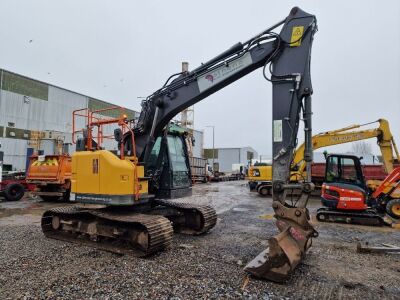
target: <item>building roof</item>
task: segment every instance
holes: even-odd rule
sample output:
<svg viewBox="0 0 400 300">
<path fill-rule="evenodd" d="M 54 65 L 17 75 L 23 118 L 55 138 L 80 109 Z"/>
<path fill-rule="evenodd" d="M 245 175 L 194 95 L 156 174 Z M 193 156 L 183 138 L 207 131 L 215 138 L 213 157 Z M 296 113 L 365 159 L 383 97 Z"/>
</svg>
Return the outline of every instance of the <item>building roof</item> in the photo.
<svg viewBox="0 0 400 300">
<path fill-rule="evenodd" d="M 0 67 L 0 72 L 4 71 L 16 77 L 19 77 L 26 80 L 33 81 L 40 84 L 55 87 L 81 96 L 86 97 L 90 100 L 98 101 L 99 103 L 103 103 L 107 105 L 113 105 L 115 104 L 102 100 L 74 91 L 49 83 L 26 76 L 1 68 Z M 138 113 L 137 111 L 131 109 L 125 108 L 127 111 L 133 114 Z M 2 78 L 0 83 L 1 85 L 1 89 L 5 89 L 3 87 L 3 78 Z"/>
</svg>

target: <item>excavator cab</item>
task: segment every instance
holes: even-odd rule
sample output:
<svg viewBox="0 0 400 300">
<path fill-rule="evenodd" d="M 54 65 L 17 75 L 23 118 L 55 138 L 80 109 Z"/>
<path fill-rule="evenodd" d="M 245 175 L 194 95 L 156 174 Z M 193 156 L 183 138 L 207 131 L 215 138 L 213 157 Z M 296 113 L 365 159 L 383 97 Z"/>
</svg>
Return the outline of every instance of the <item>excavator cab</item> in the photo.
<svg viewBox="0 0 400 300">
<path fill-rule="evenodd" d="M 149 183 L 149 192 L 156 195 L 157 198 L 177 198 L 191 195 L 191 177 L 187 151 L 184 134 L 180 132 L 169 130 L 168 134 L 158 137 L 155 142 L 145 167 L 147 176 L 152 179 Z"/>
<path fill-rule="evenodd" d="M 326 162 L 325 179 L 322 187 L 321 198 L 322 204 L 326 207 L 335 209 L 354 210 L 363 210 L 367 209 L 367 187 L 364 178 L 359 157 L 352 155 L 343 155 L 335 154 L 333 155 L 327 155 Z"/>
<path fill-rule="evenodd" d="M 357 156 L 349 155 L 340 155 L 337 154 L 333 155 L 328 155 L 326 161 L 325 182 L 330 183 L 334 182 L 337 183 L 349 184 L 358 186 L 361 188 L 365 189 L 366 185 L 363 174 L 361 165 L 360 160 Z"/>
</svg>

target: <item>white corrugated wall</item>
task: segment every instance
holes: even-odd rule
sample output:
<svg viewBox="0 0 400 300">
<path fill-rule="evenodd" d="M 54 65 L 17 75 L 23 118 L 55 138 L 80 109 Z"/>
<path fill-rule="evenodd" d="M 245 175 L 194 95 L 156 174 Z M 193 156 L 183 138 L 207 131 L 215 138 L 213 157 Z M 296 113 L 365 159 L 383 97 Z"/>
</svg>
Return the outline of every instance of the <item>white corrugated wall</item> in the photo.
<svg viewBox="0 0 400 300">
<path fill-rule="evenodd" d="M 14 127 L 17 129 L 22 129 L 44 131 L 57 131 L 65 133 L 65 143 L 71 143 L 72 123 L 72 112 L 77 109 L 86 108 L 88 104 L 88 97 L 53 86 L 49 86 L 48 101 L 32 97 L 28 97 L 13 92 L 1 90 L 0 99 L 0 126 L 7 127 Z M 9 138 L 0 138 L 1 146 L 0 150 L 4 152 L 4 164 L 10 164 L 14 170 L 24 170 L 26 164 L 27 144 L 27 140 Z M 76 128 L 81 128 L 85 125 L 82 119 L 78 121 Z"/>
<path fill-rule="evenodd" d="M 0 138 L 1 147 L 0 150 L 4 152 L 4 165 L 13 165 L 13 170 L 25 170 L 26 159 L 27 149 L 27 140 L 16 139 L 4 138 Z"/>
<path fill-rule="evenodd" d="M 85 96 L 55 87 L 49 86 L 49 97 L 48 105 L 45 111 L 45 118 L 46 120 L 44 126 L 46 126 L 40 130 L 53 130 L 67 133 L 65 142 L 71 142 L 72 124 L 72 115 L 74 110 L 82 109 L 88 107 L 88 98 Z M 76 128 L 80 129 L 84 127 L 85 123 L 83 118 L 77 118 Z"/>
</svg>

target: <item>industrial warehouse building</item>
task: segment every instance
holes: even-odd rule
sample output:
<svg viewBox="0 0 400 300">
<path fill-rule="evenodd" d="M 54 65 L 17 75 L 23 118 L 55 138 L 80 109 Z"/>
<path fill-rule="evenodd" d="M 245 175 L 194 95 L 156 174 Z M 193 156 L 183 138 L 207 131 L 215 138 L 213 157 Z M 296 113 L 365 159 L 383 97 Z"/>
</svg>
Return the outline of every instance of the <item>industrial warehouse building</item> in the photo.
<svg viewBox="0 0 400 300">
<path fill-rule="evenodd" d="M 254 149 L 250 147 L 244 147 L 240 148 L 219 148 L 211 149 L 213 148 L 204 149 L 204 157 L 208 159 L 208 163 L 212 166 L 213 160 L 214 157 L 214 170 L 221 172 L 227 172 L 238 171 L 240 166 L 248 166 L 250 160 L 258 157 L 258 153 Z"/>
<path fill-rule="evenodd" d="M 63 143 L 71 154 L 74 150 L 72 143 L 72 115 L 74 110 L 85 108 L 96 110 L 109 107 L 113 104 L 43 82 L 20 75 L 9 71 L 0 69 L 0 140 L 1 146 L 0 151 L 4 152 L 3 170 L 11 171 L 18 170 L 25 170 L 27 159 L 31 152 L 35 136 L 45 131 L 47 139 L 55 134 L 63 136 Z M 196 141 L 193 151 L 193 156 L 201 156 L 202 150 L 203 133 L 199 131 L 194 131 Z M 125 112 L 130 119 L 136 118 L 139 113 L 126 108 Z M 118 117 L 119 111 L 109 111 L 102 113 L 107 116 Z M 76 128 L 84 128 L 84 121 L 82 117 L 76 124 Z M 45 151 L 44 154 L 52 154 Z"/>
</svg>

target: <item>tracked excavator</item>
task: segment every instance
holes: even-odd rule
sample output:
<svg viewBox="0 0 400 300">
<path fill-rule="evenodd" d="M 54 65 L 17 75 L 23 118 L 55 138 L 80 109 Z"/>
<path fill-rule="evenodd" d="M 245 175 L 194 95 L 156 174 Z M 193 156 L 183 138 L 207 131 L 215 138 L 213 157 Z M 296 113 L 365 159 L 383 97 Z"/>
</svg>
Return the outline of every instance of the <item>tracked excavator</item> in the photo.
<svg viewBox="0 0 400 300">
<path fill-rule="evenodd" d="M 269 240 L 269 248 L 246 266 L 246 271 L 258 277 L 276 281 L 285 281 L 304 256 L 311 243 L 311 238 L 319 235 L 309 222 L 309 214 L 306 207 L 309 195 L 313 188 L 309 174 L 303 183 L 289 184 L 290 167 L 296 143 L 301 111 L 305 126 L 305 158 L 309 172 L 312 159 L 311 128 L 311 100 L 312 90 L 310 72 L 311 47 L 317 27 L 315 16 L 294 7 L 286 18 L 243 43 L 239 43 L 191 71 L 184 71 L 170 76 L 163 86 L 144 100 L 139 118 L 134 124 L 122 116 L 113 120 L 101 120 L 96 117 L 99 112 L 80 112 L 87 120 L 82 139 L 77 140 L 77 150 L 72 158 L 72 175 L 70 200 L 82 204 L 101 206 L 97 208 L 80 206 L 51 209 L 45 212 L 41 221 L 44 234 L 52 238 L 82 243 L 87 242 L 94 246 L 108 250 L 147 255 L 165 248 L 171 243 L 173 230 L 193 234 L 202 234 L 216 225 L 216 214 L 212 207 L 178 202 L 172 199 L 191 194 L 190 171 L 185 143 L 180 133 L 170 133 L 167 128 L 172 118 L 186 108 L 214 93 L 257 69 L 262 68 L 264 77 L 273 84 L 273 187 L 274 191 L 273 208 L 280 233 Z M 122 127 L 113 132 L 120 151 L 115 153 L 103 149 L 94 138 L 107 122 L 113 122 Z M 299 189 L 303 192 L 295 205 L 286 201 L 287 189 Z M 280 27 L 280 33 L 273 32 Z"/>
<path fill-rule="evenodd" d="M 385 119 L 380 119 L 376 121 L 364 124 L 358 124 L 352 125 L 339 129 L 325 132 L 314 135 L 312 139 L 313 150 L 325 147 L 347 143 L 369 139 L 376 138 L 381 151 L 383 165 L 388 175 L 393 169 L 395 163 L 399 163 L 400 157 L 398 149 L 390 129 L 389 122 Z M 249 169 L 249 186 L 251 191 L 256 191 L 261 195 L 266 196 L 270 194 L 272 185 L 272 166 L 267 165 L 265 166 L 254 166 Z M 303 180 L 306 164 L 304 157 L 304 152 L 305 144 L 303 143 L 296 149 L 292 165 L 291 181 L 299 181 Z M 366 183 L 370 188 L 374 189 L 381 183 L 373 180 Z M 376 128 L 368 129 L 359 129 L 374 123 L 380 124 Z"/>
<path fill-rule="evenodd" d="M 348 223 L 364 225 L 385 225 L 384 216 L 385 212 L 394 219 L 400 219 L 400 167 L 393 169 L 373 193 L 368 188 L 365 181 L 359 157 L 353 155 L 339 154 L 332 154 L 327 156 L 326 161 L 326 170 L 325 181 L 322 187 L 321 200 L 324 207 L 319 209 L 316 216 L 319 221 L 326 222 L 331 222 Z"/>
</svg>

